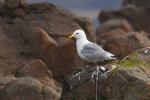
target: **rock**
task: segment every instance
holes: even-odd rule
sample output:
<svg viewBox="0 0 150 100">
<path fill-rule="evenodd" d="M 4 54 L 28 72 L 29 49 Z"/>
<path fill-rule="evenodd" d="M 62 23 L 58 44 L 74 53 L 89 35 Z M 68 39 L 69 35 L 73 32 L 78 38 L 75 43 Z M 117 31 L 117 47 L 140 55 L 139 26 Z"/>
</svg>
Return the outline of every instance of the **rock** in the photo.
<svg viewBox="0 0 150 100">
<path fill-rule="evenodd" d="M 129 5 L 131 6 L 129 6 L 125 6 L 120 8 L 112 9 L 103 9 L 100 14 L 99 17 L 100 22 L 102 22 L 102 23 L 108 20 L 112 19 L 116 19 L 120 18 L 125 19 L 129 22 L 134 29 L 136 31 L 145 30 L 143 31 L 150 32 L 149 27 L 150 27 L 149 18 L 150 14 L 148 9 L 150 8 L 141 8 L 141 9 L 134 6 Z"/>
<path fill-rule="evenodd" d="M 5 3 L 7 7 L 11 9 L 15 9 L 21 7 L 26 4 L 27 4 L 27 0 L 5 0 Z"/>
<path fill-rule="evenodd" d="M 0 10 L 3 4 L 4 6 L 4 0 L 0 0 Z"/>
<path fill-rule="evenodd" d="M 0 77 L 0 100 L 3 100 L 3 94 L 4 96 L 3 91 L 3 89 L 7 83 L 8 83 L 17 79 L 18 78 L 12 77 Z"/>
<path fill-rule="evenodd" d="M 150 3 L 150 1 L 148 0 L 123 0 L 122 6 L 130 5 L 134 5 L 138 7 L 149 7 Z"/>
<path fill-rule="evenodd" d="M 150 78 L 149 80 L 150 71 L 149 64 L 148 64 L 150 60 L 150 55 L 149 48 L 144 48 L 130 55 L 118 63 L 117 62 L 111 63 L 109 65 L 112 66 L 116 66 L 116 68 L 107 74 L 107 77 L 101 77 L 101 73 L 97 81 L 97 99 L 102 99 L 108 100 L 112 99 L 117 100 L 127 100 L 132 99 L 139 100 L 143 99 L 144 100 L 149 100 L 150 98 L 149 94 L 150 92 Z M 62 94 L 60 99 L 63 100 L 70 100 L 75 99 L 77 100 L 96 99 L 96 88 L 95 83 L 96 85 L 96 79 L 93 80 L 95 81 L 94 84 L 92 79 L 91 81 L 91 73 L 93 72 L 91 68 L 86 70 L 83 67 L 83 70 L 77 71 L 68 76 L 65 80 L 63 85 L 63 89 Z M 78 80 L 78 76 L 79 77 L 76 73 L 81 73 L 80 76 L 80 80 Z M 109 66 L 108 65 L 108 64 L 104 65 L 103 67 Z M 75 84 L 72 82 L 76 82 Z M 144 52 L 147 51 L 146 53 Z M 85 70 L 84 72 L 82 71 Z"/>
<path fill-rule="evenodd" d="M 7 84 L 5 86 L 3 90 L 3 99 L 1 100 L 44 100 L 42 99 L 47 100 L 46 98 L 50 97 L 49 95 L 51 95 L 51 96 L 52 97 L 48 99 L 58 100 L 60 96 L 60 95 L 54 87 L 50 85 L 44 83 L 34 78 L 30 78 L 24 77 L 25 78 L 20 78 L 10 82 Z M 51 94 L 47 95 L 49 93 Z M 47 86 L 47 90 L 46 88 Z"/>
<path fill-rule="evenodd" d="M 11 17 L 7 15 L 6 15 L 1 18 L 2 22 L 6 23 L 10 23 L 8 24 L 13 23 L 14 18 Z"/>
<path fill-rule="evenodd" d="M 145 36 L 137 32 L 129 32 L 131 33 L 127 33 L 121 36 L 117 37 L 115 37 L 111 39 L 105 43 L 103 48 L 107 51 L 108 51 L 119 56 L 118 59 L 121 59 L 125 57 L 134 51 L 144 47 L 149 46 L 149 39 Z"/>
<path fill-rule="evenodd" d="M 36 59 L 41 60 L 45 63 L 48 69 L 52 72 L 53 76 L 54 79 L 59 82 L 62 83 L 65 77 L 69 74 L 76 69 L 80 68 L 81 66 L 85 65 L 86 62 L 81 59 L 78 55 L 76 50 L 75 41 L 75 40 L 67 38 L 71 35 L 72 35 L 75 30 L 80 29 L 84 30 L 86 33 L 87 37 L 90 41 L 94 42 L 96 41 L 94 31 L 93 33 L 92 24 L 92 20 L 88 18 L 79 17 L 74 14 L 71 12 L 60 7 L 56 6 L 51 3 L 37 3 L 29 4 L 23 3 L 22 5 L 24 6 L 19 6 L 15 4 L 13 3 L 9 5 L 8 1 L 12 0 L 7 0 L 7 6 L 11 7 L 9 8 L 5 6 L 0 10 L 0 13 L 2 16 L 2 22 L 0 24 L 0 36 L 1 34 L 0 40 L 1 44 L 0 45 L 1 50 L 0 53 L 1 59 L 0 57 L 0 62 L 2 62 L 6 60 L 21 60 L 27 62 L 28 62 L 32 61 Z M 14 18 L 10 21 L 5 16 L 10 16 L 8 17 Z M 35 76 L 34 72 L 33 75 L 29 74 L 32 76 Z M 31 66 L 26 66 L 26 68 L 30 67 Z M 38 67 L 39 66 L 34 66 L 34 68 Z M 7 19 L 5 22 L 3 19 Z M 26 75 L 29 76 L 26 74 L 22 74 L 26 76 Z M 20 75 L 23 73 L 19 73 Z"/>
<path fill-rule="evenodd" d="M 11 76 L 19 78 L 24 77 L 31 77 L 44 80 L 48 82 L 52 85 L 58 87 L 62 87 L 62 86 L 59 82 L 55 81 L 52 77 L 52 74 L 50 70 L 48 70 L 48 69 L 44 62 L 40 60 L 33 60 L 26 62 L 19 60 L 21 61 L 11 60 L 6 60 L 2 62 L 0 62 L 0 77 L 2 77 Z"/>
<path fill-rule="evenodd" d="M 32 60 L 28 62 L 23 66 L 23 67 L 19 69 L 16 75 L 16 77 L 20 78 L 23 77 L 32 77 L 38 79 L 42 79 L 47 81 L 51 81 L 49 82 L 55 84 L 52 79 L 52 74 L 50 70 L 48 70 L 48 69 L 44 62 L 40 60 Z"/>
<path fill-rule="evenodd" d="M 130 39 L 134 39 L 132 40 L 136 41 L 141 44 L 145 47 L 146 47 L 150 46 L 149 38 L 146 36 L 146 33 L 138 32 L 129 32 L 125 34 L 123 34 L 124 36 L 129 38 Z"/>
<path fill-rule="evenodd" d="M 1 76 L 14 76 L 15 77 L 19 69 L 23 66 L 25 62 L 24 62 L 20 60 L 21 61 L 11 60 L 6 60 L 2 62 L 0 62 L 0 72 Z"/>
<path fill-rule="evenodd" d="M 0 77 L 0 85 L 1 87 L 4 86 L 8 83 L 12 81 L 18 79 L 14 77 Z M 1 89 L 2 89 L 3 88 L 1 88 Z"/>
<path fill-rule="evenodd" d="M 43 86 L 43 95 L 44 93 L 43 97 L 44 95 L 44 100 L 58 100 L 60 97 L 60 93 L 58 93 L 56 89 L 52 87 L 48 86 Z"/>
<path fill-rule="evenodd" d="M 102 33 L 97 35 L 97 44 L 101 45 L 102 47 L 105 43 L 105 42 L 117 36 L 119 36 L 125 34 L 126 34 L 124 30 L 120 28 L 119 28 L 106 32 Z"/>
<path fill-rule="evenodd" d="M 19 24 L 23 23 L 23 20 L 20 18 L 15 18 L 13 21 L 13 23 L 18 23 Z"/>
<path fill-rule="evenodd" d="M 26 12 L 25 12 L 22 8 L 18 9 L 13 10 L 12 14 L 11 12 L 12 16 L 16 17 L 16 16 L 20 18 L 23 18 L 26 14 Z"/>
<path fill-rule="evenodd" d="M 108 20 L 98 26 L 96 31 L 96 35 L 100 35 L 100 34 L 108 32 L 115 29 L 120 28 L 124 30 L 125 32 L 129 32 L 134 30 L 132 26 L 130 25 L 126 19 L 111 19 L 109 20 Z"/>
</svg>

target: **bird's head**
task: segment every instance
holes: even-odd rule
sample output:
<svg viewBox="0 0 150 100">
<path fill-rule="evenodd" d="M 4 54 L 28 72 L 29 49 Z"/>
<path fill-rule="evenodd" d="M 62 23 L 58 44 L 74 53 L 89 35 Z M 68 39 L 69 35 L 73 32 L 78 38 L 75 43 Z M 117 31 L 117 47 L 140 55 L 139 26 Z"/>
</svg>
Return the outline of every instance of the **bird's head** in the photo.
<svg viewBox="0 0 150 100">
<path fill-rule="evenodd" d="M 73 35 L 72 35 L 68 38 L 72 38 L 75 37 L 77 40 L 81 38 L 86 38 L 86 36 L 83 30 L 78 30 L 74 31 Z"/>
</svg>

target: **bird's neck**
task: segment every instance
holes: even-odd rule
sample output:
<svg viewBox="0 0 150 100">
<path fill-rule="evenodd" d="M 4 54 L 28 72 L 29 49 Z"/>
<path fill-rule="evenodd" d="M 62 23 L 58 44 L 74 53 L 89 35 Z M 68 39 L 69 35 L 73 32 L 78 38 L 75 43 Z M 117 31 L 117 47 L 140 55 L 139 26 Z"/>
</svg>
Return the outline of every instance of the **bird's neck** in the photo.
<svg viewBox="0 0 150 100">
<path fill-rule="evenodd" d="M 82 46 L 86 44 L 90 42 L 85 38 L 81 38 L 77 40 L 76 43 L 77 49 L 79 50 L 83 49 L 80 47 L 84 47 Z"/>
</svg>

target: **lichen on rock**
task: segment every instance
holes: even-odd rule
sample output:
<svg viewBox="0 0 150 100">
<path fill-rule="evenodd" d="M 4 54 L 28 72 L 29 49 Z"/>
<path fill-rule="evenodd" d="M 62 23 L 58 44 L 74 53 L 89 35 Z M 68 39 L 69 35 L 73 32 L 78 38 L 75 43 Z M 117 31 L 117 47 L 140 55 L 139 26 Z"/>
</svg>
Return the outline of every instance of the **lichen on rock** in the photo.
<svg viewBox="0 0 150 100">
<path fill-rule="evenodd" d="M 100 98 L 103 100 L 118 99 L 125 100 L 134 99 L 138 100 L 143 99 L 147 100 L 150 99 L 149 92 L 150 94 L 150 87 L 149 89 L 150 83 L 150 63 L 149 65 L 150 58 L 149 60 L 150 55 L 149 52 L 145 53 L 145 50 L 149 50 L 149 48 L 143 48 L 141 49 L 136 51 L 131 54 L 120 61 L 112 62 L 112 65 L 109 62 L 109 67 L 110 65 L 112 66 L 115 64 L 117 67 L 106 75 L 109 77 L 103 77 L 98 79 L 97 88 L 98 88 L 97 93 L 98 91 L 98 99 Z M 77 85 L 79 82 L 76 77 L 72 79 L 72 76 L 69 76 L 65 81 L 65 85 L 66 87 L 70 85 L 72 84 L 73 88 L 72 90 L 68 90 L 64 92 L 65 91 L 62 91 L 61 100 L 69 100 L 74 98 L 77 100 L 86 100 L 93 98 L 94 100 L 96 99 L 95 92 L 96 87 L 95 84 L 91 84 L 93 83 L 90 77 L 93 71 L 92 69 L 90 73 L 90 70 L 86 70 L 83 74 L 89 77 L 82 77 L 80 81 L 81 81 L 81 83 Z M 102 67 L 104 67 L 108 66 L 108 64 L 107 64 Z M 63 87 L 63 90 L 66 88 L 64 87 Z"/>
</svg>

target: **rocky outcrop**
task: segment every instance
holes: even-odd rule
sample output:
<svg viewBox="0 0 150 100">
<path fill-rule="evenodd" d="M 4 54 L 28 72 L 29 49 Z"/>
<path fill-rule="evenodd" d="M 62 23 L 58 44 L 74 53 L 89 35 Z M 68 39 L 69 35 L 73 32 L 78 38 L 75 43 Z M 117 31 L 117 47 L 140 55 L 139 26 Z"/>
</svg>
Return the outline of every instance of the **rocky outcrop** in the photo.
<svg viewBox="0 0 150 100">
<path fill-rule="evenodd" d="M 30 88 L 27 92 L 26 89 L 34 84 L 35 84 L 35 87 L 39 87 L 34 81 L 35 80 L 39 81 L 39 83 L 44 84 L 49 84 L 48 87 L 48 88 L 50 87 L 54 89 L 42 90 L 47 92 L 42 92 L 44 96 L 45 95 L 47 96 L 41 98 L 52 98 L 54 97 L 55 100 L 59 98 L 60 97 L 61 89 L 62 85 L 56 81 L 52 78 L 52 73 L 48 69 L 43 61 L 39 60 L 32 60 L 25 62 L 25 61 L 7 60 L 6 60 L 0 63 L 0 99 L 1 100 L 19 100 L 17 99 L 25 100 L 30 98 L 31 99 L 35 100 L 38 98 L 27 96 L 24 98 L 23 99 L 23 95 L 20 94 L 24 93 L 26 95 L 28 95 L 28 91 L 30 91 Z M 16 81 L 23 79 L 21 78 L 23 77 L 26 79 L 18 82 L 20 83 L 15 83 L 11 84 L 11 81 L 18 80 Z M 32 92 L 37 90 L 34 88 L 30 93 L 32 96 Z M 33 96 L 34 95 L 40 96 L 42 94 L 34 94 L 33 92 Z M 14 85 L 18 85 L 18 86 L 13 89 L 12 90 L 12 87 L 14 87 Z M 14 97 L 10 97 L 15 93 L 17 93 Z M 26 85 L 28 86 L 24 88 L 24 85 Z M 20 93 L 20 88 L 22 92 L 23 93 Z M 43 87 L 48 86 L 46 85 L 42 87 L 45 88 Z M 52 95 L 52 97 L 48 96 L 51 95 Z M 8 88 L 8 90 L 6 89 L 4 88 Z M 15 88 L 17 89 L 15 90 L 14 90 Z M 53 96 L 54 94 L 56 96 Z M 49 95 L 47 94 L 50 93 Z M 9 83 L 9 87 L 8 85 Z M 9 89 L 10 87 L 11 89 Z M 27 81 L 28 80 L 30 81 Z"/>
<path fill-rule="evenodd" d="M 133 27 L 129 24 L 127 20 L 123 19 L 111 19 L 109 20 L 108 20 L 98 26 L 96 32 L 97 39 L 97 43 L 102 46 L 106 43 L 105 42 L 112 38 L 116 36 L 119 36 L 127 32 L 129 32 L 134 31 Z"/>
<path fill-rule="evenodd" d="M 44 100 L 42 99 L 47 100 L 51 99 L 54 100 L 58 100 L 60 95 L 60 90 L 52 86 L 46 82 L 42 81 L 42 80 L 40 81 L 34 78 L 30 78 L 26 77 L 17 79 L 18 78 L 13 78 L 4 77 L 0 78 L 0 83 L 4 82 L 3 83 L 5 84 L 7 82 L 7 84 L 3 87 L 2 91 L 3 95 L 1 97 L 0 96 L 1 100 L 30 100 L 28 99 L 37 100 Z M 5 79 L 6 82 L 5 83 L 4 80 Z M 48 98 L 50 99 L 47 99 Z"/>
<path fill-rule="evenodd" d="M 135 6 L 131 5 L 129 6 L 124 6 L 120 8 L 112 9 L 103 9 L 99 15 L 99 19 L 101 23 L 102 21 L 102 23 L 108 20 L 113 19 L 122 18 L 127 20 L 131 25 L 134 29 L 136 31 L 145 30 L 143 31 L 150 32 L 149 27 L 150 27 L 149 20 L 150 13 L 149 12 L 149 8 L 138 8 Z"/>
<path fill-rule="evenodd" d="M 1 50 L 0 51 L 0 100 L 30 100 L 28 99 L 37 100 L 58 100 L 60 96 L 61 92 L 62 85 L 64 78 L 68 75 L 73 71 L 82 66 L 85 65 L 85 61 L 84 61 L 78 56 L 75 45 L 75 41 L 68 38 L 75 30 L 80 29 L 84 30 L 89 40 L 95 42 L 95 35 L 92 28 L 92 20 L 88 18 L 79 17 L 71 12 L 60 7 L 56 6 L 51 3 L 38 3 L 28 4 L 26 0 L 2 0 L 0 4 L 0 46 Z"/>
<path fill-rule="evenodd" d="M 128 33 L 127 33 L 123 35 L 116 37 L 113 38 L 109 40 L 105 43 L 103 47 L 105 50 L 117 55 L 120 60 L 122 59 L 133 52 L 134 51 L 138 50 L 142 48 L 150 45 L 148 37 L 141 34 L 142 33 L 134 32 L 130 32 Z"/>
<path fill-rule="evenodd" d="M 112 30 L 108 32 L 103 32 L 105 33 L 99 34 L 97 36 L 97 44 L 101 45 L 102 47 L 106 42 L 107 41 L 117 36 L 120 36 L 124 34 L 125 33 L 126 33 L 123 29 L 119 28 Z"/>
<path fill-rule="evenodd" d="M 138 7 L 149 7 L 150 3 L 150 1 L 148 0 L 123 0 L 122 6 L 130 5 L 134 5 Z"/>
<path fill-rule="evenodd" d="M 150 25 L 148 19 L 149 15 L 150 16 L 148 8 L 139 8 L 135 6 L 131 5 L 127 5 L 129 6 L 123 6 L 119 8 L 111 9 L 102 9 L 99 15 L 99 20 L 101 23 L 98 27 L 96 32 L 97 38 L 97 43 L 102 46 L 105 50 L 110 52 L 119 56 L 118 59 L 121 59 L 133 52 L 141 48 L 145 47 L 150 46 L 149 39 L 149 29 Z M 130 0 L 126 0 L 128 1 Z M 138 0 L 134 0 L 136 1 Z"/>
<path fill-rule="evenodd" d="M 149 100 L 150 98 L 150 94 L 149 96 L 150 90 L 150 70 L 149 66 L 150 56 L 150 48 L 145 48 L 133 53 L 125 58 L 119 62 L 116 62 L 105 65 L 102 67 L 115 66 L 117 67 L 111 71 L 112 72 L 107 73 L 107 77 L 101 76 L 101 73 L 97 81 L 96 82 L 96 77 L 93 84 L 93 80 L 91 80 L 92 73 L 94 69 L 92 68 L 85 70 L 84 67 L 81 69 L 74 72 L 68 76 L 65 80 L 63 85 L 63 89 L 61 97 L 61 100 L 70 100 L 75 99 L 77 100 L 96 99 L 96 89 L 97 91 L 97 99 L 107 100 L 111 99 L 118 100 L 127 100 L 131 99 L 142 100 Z M 79 77 L 80 75 L 80 79 L 79 81 Z"/>
<path fill-rule="evenodd" d="M 53 78 L 61 83 L 63 82 L 64 77 L 65 77 L 70 73 L 76 69 L 79 68 L 85 64 L 85 63 L 77 54 L 74 40 L 72 40 L 68 38 L 75 30 L 80 29 L 84 30 L 86 32 L 88 39 L 94 42 L 95 42 L 95 36 L 92 29 L 92 20 L 88 18 L 79 17 L 74 14 L 71 12 L 60 7 L 55 6 L 51 3 L 37 3 L 29 4 L 24 0 L 7 0 L 5 1 L 5 5 L 0 11 L 1 20 L 0 27 L 0 36 L 1 34 L 0 41 L 1 41 L 0 48 L 4 48 L 0 51 L 1 58 L 0 61 L 2 62 L 6 60 L 17 60 L 28 61 L 36 59 L 40 59 L 41 60 L 46 64 L 45 66 L 52 72 L 53 76 Z M 23 76 L 21 75 L 23 71 L 23 70 L 18 73 L 19 76 Z"/>
<path fill-rule="evenodd" d="M 133 27 L 129 24 L 127 20 L 123 19 L 111 19 L 109 20 L 108 20 L 98 26 L 96 31 L 96 35 L 99 35 L 110 31 L 116 29 L 120 28 L 126 32 L 134 31 Z"/>
<path fill-rule="evenodd" d="M 23 6 L 27 4 L 27 0 L 5 0 L 5 2 L 6 6 L 10 9 L 15 9 Z"/>
</svg>

